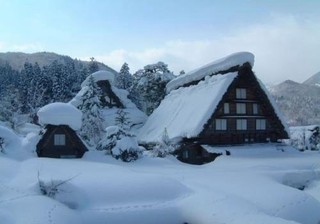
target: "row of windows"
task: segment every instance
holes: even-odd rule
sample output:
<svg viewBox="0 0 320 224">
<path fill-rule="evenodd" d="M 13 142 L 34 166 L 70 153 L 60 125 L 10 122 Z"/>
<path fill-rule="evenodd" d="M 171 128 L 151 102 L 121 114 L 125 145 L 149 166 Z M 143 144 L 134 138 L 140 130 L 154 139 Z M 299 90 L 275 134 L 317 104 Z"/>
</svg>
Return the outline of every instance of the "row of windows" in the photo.
<svg viewBox="0 0 320 224">
<path fill-rule="evenodd" d="M 236 113 L 239 114 L 246 114 L 247 112 L 247 110 L 246 103 L 236 103 Z M 252 113 L 255 114 L 259 114 L 259 107 L 257 103 L 253 103 L 252 106 Z M 223 110 L 224 114 L 229 114 L 230 112 L 230 104 L 228 103 L 224 103 L 224 107 Z"/>
<path fill-rule="evenodd" d="M 215 130 L 227 130 L 227 119 L 215 119 Z M 237 119 L 236 122 L 236 130 L 247 130 L 247 119 Z M 256 130 L 266 130 L 266 119 L 256 119 Z"/>
</svg>

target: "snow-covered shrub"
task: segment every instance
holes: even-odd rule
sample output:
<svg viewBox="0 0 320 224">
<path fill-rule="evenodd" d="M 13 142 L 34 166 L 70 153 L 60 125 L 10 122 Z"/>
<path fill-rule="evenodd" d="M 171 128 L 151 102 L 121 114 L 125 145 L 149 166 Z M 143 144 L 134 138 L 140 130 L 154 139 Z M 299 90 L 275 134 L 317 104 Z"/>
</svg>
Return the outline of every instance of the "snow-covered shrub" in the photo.
<svg viewBox="0 0 320 224">
<path fill-rule="evenodd" d="M 167 131 L 166 127 L 163 132 L 161 142 L 160 142 L 153 147 L 152 151 L 154 156 L 159 157 L 164 157 L 168 155 L 169 154 L 173 153 L 175 151 L 176 147 L 170 140 Z"/>
<path fill-rule="evenodd" d="M 123 137 L 122 139 L 118 140 L 115 147 L 111 150 L 113 158 L 120 159 L 125 162 L 130 162 L 138 159 L 139 157 L 142 153 L 135 138 L 131 137 Z"/>
<path fill-rule="evenodd" d="M 98 150 L 105 150 L 107 154 L 109 154 L 113 156 L 113 157 L 117 159 L 121 159 L 122 161 L 129 162 L 137 159 L 141 153 L 141 151 L 135 138 L 135 136 L 117 126 L 111 126 L 107 128 L 106 129 L 106 134 L 104 138 L 100 141 L 97 147 Z"/>
<path fill-rule="evenodd" d="M 72 180 L 74 177 L 64 180 L 55 180 L 47 181 L 40 179 L 39 174 L 38 172 L 38 184 L 41 194 L 47 196 L 51 198 L 55 198 L 57 194 L 61 192 L 62 191 L 61 187 L 65 184 Z"/>
<path fill-rule="evenodd" d="M 121 128 L 125 130 L 129 130 L 130 128 L 130 124 L 131 124 L 129 116 L 129 113 L 128 112 L 123 110 L 124 109 L 119 109 L 118 111 L 117 109 L 115 120 L 115 124 Z"/>
<path fill-rule="evenodd" d="M 308 150 L 320 150 L 320 133 L 319 126 L 311 125 L 313 126 L 307 126 L 291 127 L 290 130 L 291 140 L 290 138 L 289 144 L 301 151 Z"/>
<path fill-rule="evenodd" d="M 3 153 L 4 149 L 4 138 L 0 137 L 0 152 Z"/>
<path fill-rule="evenodd" d="M 18 136 L 10 129 L 6 127 L 2 126 L 0 126 L 0 152 L 5 153 L 5 149 L 9 147 L 9 145 L 15 144 L 19 142 L 20 142 L 20 140 Z"/>
</svg>

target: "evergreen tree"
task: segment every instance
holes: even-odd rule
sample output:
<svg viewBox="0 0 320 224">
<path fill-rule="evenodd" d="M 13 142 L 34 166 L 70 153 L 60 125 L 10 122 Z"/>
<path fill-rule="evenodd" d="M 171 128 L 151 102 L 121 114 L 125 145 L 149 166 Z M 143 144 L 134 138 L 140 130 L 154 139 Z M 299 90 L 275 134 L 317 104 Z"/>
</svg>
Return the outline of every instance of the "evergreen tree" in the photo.
<svg viewBox="0 0 320 224">
<path fill-rule="evenodd" d="M 91 74 L 98 71 L 99 69 L 99 68 L 98 64 L 94 57 L 91 57 L 90 60 L 88 68 L 90 74 Z"/>
<path fill-rule="evenodd" d="M 124 63 L 121 68 L 119 73 L 116 75 L 115 80 L 115 85 L 117 88 L 129 90 L 130 86 L 131 87 L 133 80 L 133 78 L 129 71 L 129 67 L 127 63 Z"/>
<path fill-rule="evenodd" d="M 135 104 L 136 103 L 137 107 L 143 111 L 148 115 L 152 113 L 155 108 L 157 108 L 161 101 L 164 97 L 166 93 L 165 92 L 165 88 L 167 83 L 174 77 L 173 73 L 169 71 L 167 65 L 162 62 L 158 62 L 158 63 L 145 66 L 143 70 L 137 71 L 134 75 L 134 79 L 133 84 L 130 90 L 130 94 L 129 96 Z"/>
<path fill-rule="evenodd" d="M 86 141 L 88 145 L 92 146 L 96 146 L 101 139 L 104 132 L 102 124 L 103 124 L 103 119 L 100 113 L 101 109 L 100 98 L 102 94 L 100 89 L 95 82 L 93 77 L 90 75 L 87 88 L 82 97 L 83 98 L 83 102 L 79 109 L 83 112 L 82 123 L 82 127 L 80 131 L 80 134 L 85 141 Z"/>
<path fill-rule="evenodd" d="M 128 112 L 124 111 L 123 109 L 119 109 L 116 113 L 115 122 L 115 124 L 119 127 L 124 130 L 129 130 L 130 128 L 130 120 L 128 116 Z"/>
</svg>

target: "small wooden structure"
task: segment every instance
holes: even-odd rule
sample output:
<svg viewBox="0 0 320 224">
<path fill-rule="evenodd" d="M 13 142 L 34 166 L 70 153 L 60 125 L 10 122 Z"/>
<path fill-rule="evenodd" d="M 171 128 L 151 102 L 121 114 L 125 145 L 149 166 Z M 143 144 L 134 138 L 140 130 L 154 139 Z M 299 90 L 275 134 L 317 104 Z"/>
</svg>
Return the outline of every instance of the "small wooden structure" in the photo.
<svg viewBox="0 0 320 224">
<path fill-rule="evenodd" d="M 175 152 L 176 156 L 177 154 L 177 159 L 183 162 L 191 164 L 199 165 L 211 162 L 215 160 L 218 156 L 223 155 L 220 153 L 213 153 L 209 152 L 199 144 L 195 143 L 191 144 L 182 144 Z"/>
<path fill-rule="evenodd" d="M 75 131 L 66 125 L 54 125 L 48 124 L 45 128 L 45 132 L 40 140 L 37 145 L 37 153 L 39 157 L 62 158 L 81 158 L 87 150 L 86 146 L 84 144 Z"/>
</svg>

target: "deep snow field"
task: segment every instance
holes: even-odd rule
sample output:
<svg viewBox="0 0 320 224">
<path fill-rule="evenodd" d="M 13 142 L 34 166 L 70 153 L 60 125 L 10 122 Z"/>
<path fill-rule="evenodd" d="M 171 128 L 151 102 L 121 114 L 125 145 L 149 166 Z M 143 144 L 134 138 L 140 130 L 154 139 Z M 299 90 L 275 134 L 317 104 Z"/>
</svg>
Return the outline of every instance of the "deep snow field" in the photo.
<svg viewBox="0 0 320 224">
<path fill-rule="evenodd" d="M 320 224 L 320 152 L 298 152 L 290 147 L 265 144 L 234 147 L 222 147 L 210 150 L 227 150 L 231 151 L 231 156 L 220 156 L 214 162 L 201 166 L 185 164 L 178 161 L 173 157 L 161 158 L 153 158 L 146 155 L 142 158 L 132 163 L 125 163 L 99 152 L 90 151 L 81 159 L 56 159 L 28 157 L 17 159 L 11 155 L 0 154 L 0 224 L 69 224 L 73 223 L 82 224 L 113 224 L 117 223 L 162 224 L 206 224 L 239 223 L 248 224 L 253 223 L 280 224 L 291 223 Z M 38 180 L 48 186 L 67 180 L 64 184 L 58 186 L 58 190 L 53 198 L 43 195 L 40 190 Z"/>
</svg>

